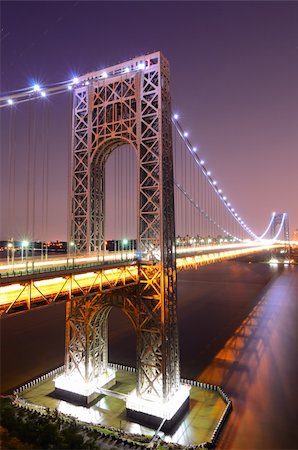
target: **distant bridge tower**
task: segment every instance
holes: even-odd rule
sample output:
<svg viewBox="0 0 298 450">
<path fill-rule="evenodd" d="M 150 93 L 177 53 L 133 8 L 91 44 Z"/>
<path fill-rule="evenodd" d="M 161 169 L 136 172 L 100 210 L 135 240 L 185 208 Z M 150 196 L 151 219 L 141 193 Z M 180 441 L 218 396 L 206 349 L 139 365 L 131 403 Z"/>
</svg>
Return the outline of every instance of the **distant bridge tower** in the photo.
<svg viewBox="0 0 298 450">
<path fill-rule="evenodd" d="M 271 223 L 270 232 L 270 238 L 275 239 L 279 241 L 284 241 L 285 245 L 283 250 L 278 249 L 274 250 L 275 249 L 271 250 L 271 258 L 276 258 L 285 260 L 289 260 L 291 252 L 289 239 L 289 222 L 287 213 L 275 213 L 273 219 Z M 282 257 L 281 255 L 282 252 Z"/>
<path fill-rule="evenodd" d="M 273 239 L 277 237 L 278 240 L 283 240 L 281 241 L 289 242 L 289 225 L 288 214 L 286 213 L 275 213 L 271 224 L 270 231 L 270 235 L 271 239 Z"/>
<path fill-rule="evenodd" d="M 113 304 L 120 307 L 131 320 L 137 334 L 137 392 L 127 400 L 127 408 L 135 413 L 163 417 L 170 421 L 174 413 L 185 406 L 188 401 L 188 393 L 180 384 L 180 370 L 176 310 L 176 260 L 174 214 L 174 196 L 170 90 L 168 61 L 159 51 L 152 54 L 140 57 L 106 69 L 81 76 L 78 84 L 74 87 L 71 237 L 80 251 L 91 251 L 104 249 L 105 233 L 105 164 L 112 151 L 123 144 L 130 144 L 136 152 L 138 176 L 138 251 L 149 256 L 151 260 L 139 263 L 139 284 L 134 291 L 96 297 L 82 296 L 81 300 L 68 302 L 66 326 L 66 373 L 68 377 L 79 375 L 85 384 L 95 383 L 107 374 L 107 316 Z M 159 260 L 154 259 L 152 255 L 160 255 Z"/>
</svg>

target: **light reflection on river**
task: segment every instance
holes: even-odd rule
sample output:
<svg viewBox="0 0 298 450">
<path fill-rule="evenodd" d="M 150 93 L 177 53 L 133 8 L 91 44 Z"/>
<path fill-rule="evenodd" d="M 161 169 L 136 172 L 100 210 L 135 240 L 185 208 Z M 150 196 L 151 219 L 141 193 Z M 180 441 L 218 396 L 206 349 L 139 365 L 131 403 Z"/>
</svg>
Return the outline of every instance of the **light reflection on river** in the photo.
<svg viewBox="0 0 298 450">
<path fill-rule="evenodd" d="M 296 395 L 295 386 L 297 379 L 297 333 L 298 267 L 282 270 L 263 264 L 251 264 L 240 262 L 227 262 L 204 267 L 196 271 L 180 272 L 178 278 L 178 314 L 182 376 L 222 385 L 233 401 L 233 411 L 218 447 L 224 449 L 298 449 L 298 440 L 294 430 L 297 410 L 294 401 Z M 2 320 L 2 374 L 1 381 L 3 391 L 63 363 L 64 315 L 64 305 L 55 305 Z M 130 322 L 121 311 L 112 310 L 109 320 L 109 361 L 135 366 L 135 336 Z"/>
</svg>

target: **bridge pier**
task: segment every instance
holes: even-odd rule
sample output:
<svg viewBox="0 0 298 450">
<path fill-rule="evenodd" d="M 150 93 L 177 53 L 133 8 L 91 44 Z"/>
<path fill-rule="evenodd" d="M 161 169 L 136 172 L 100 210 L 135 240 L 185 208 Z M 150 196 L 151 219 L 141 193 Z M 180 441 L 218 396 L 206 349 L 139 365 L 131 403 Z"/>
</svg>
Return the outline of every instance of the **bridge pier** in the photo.
<svg viewBox="0 0 298 450">
<path fill-rule="evenodd" d="M 151 425 L 160 425 L 161 419 L 165 421 L 164 427 L 172 425 L 188 407 L 189 388 L 180 385 L 179 351 L 176 312 L 176 292 L 175 287 L 176 271 L 165 272 L 164 266 L 160 263 L 139 265 L 139 285 L 121 286 L 121 289 L 104 292 L 86 292 L 79 296 L 73 297 L 66 305 L 65 373 L 56 378 L 55 384 L 56 394 L 68 401 L 85 405 L 92 403 L 101 392 L 101 388 L 109 389 L 115 382 L 117 373 L 108 366 L 108 317 L 112 307 L 120 308 L 130 320 L 135 330 L 137 338 L 137 381 L 135 390 L 128 395 L 126 405 L 128 417 Z"/>
<path fill-rule="evenodd" d="M 104 387 L 109 388 L 115 384 L 116 380 L 116 374 L 115 370 L 108 367 L 108 343 L 107 320 L 111 307 L 106 305 L 104 301 L 107 295 L 99 293 L 94 294 L 83 295 L 77 299 L 72 299 L 66 306 L 66 325 L 65 348 L 65 373 L 56 378 L 55 383 L 55 390 L 58 395 L 68 400 L 87 405 L 95 400 L 100 394 L 100 388 Z"/>
<path fill-rule="evenodd" d="M 189 403 L 190 387 L 186 386 L 180 385 L 178 389 L 168 400 L 150 398 L 152 399 L 143 399 L 137 396 L 136 392 L 134 392 L 128 396 L 126 403 L 126 409 L 127 417 L 137 422 L 157 429 L 162 423 L 161 430 L 164 431 L 169 431 L 176 425 L 189 409 Z"/>
</svg>

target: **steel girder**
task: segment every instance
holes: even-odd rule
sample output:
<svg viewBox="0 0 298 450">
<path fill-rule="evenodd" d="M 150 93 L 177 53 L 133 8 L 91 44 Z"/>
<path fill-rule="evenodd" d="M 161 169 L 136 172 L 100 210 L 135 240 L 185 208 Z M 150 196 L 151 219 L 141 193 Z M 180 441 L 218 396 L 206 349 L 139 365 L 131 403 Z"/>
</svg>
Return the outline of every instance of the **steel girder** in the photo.
<svg viewBox="0 0 298 450">
<path fill-rule="evenodd" d="M 139 294 L 130 299 L 135 315 L 133 319 L 137 334 L 137 392 L 141 399 L 154 396 L 159 400 L 166 401 L 174 395 L 180 385 L 179 351 L 176 312 L 176 260 L 174 216 L 173 161 L 172 148 L 171 105 L 168 62 L 159 51 L 106 69 L 107 77 L 100 71 L 80 76 L 78 86 L 74 88 L 71 236 L 79 250 L 84 251 L 104 249 L 104 231 L 105 208 L 104 201 L 104 173 L 105 163 L 110 153 L 118 146 L 128 142 L 136 152 L 138 172 L 138 252 L 149 257 L 150 263 L 139 265 Z M 95 302 L 98 313 L 94 313 L 91 301 L 72 303 L 68 312 L 67 367 L 71 370 L 84 366 L 83 378 L 87 381 L 108 364 L 105 354 L 107 336 L 104 325 L 108 313 L 101 313 L 103 301 Z"/>
</svg>

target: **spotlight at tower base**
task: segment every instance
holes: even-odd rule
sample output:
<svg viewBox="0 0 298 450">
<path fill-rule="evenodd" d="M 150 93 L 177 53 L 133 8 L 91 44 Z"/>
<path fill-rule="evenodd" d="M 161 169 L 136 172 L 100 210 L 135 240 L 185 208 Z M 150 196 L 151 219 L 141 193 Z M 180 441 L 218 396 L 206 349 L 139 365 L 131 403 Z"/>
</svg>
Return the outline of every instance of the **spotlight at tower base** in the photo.
<svg viewBox="0 0 298 450">
<path fill-rule="evenodd" d="M 135 390 L 128 395 L 126 402 L 126 409 L 128 417 L 133 418 L 145 424 L 156 426 L 160 426 L 161 420 L 166 420 L 161 430 L 170 430 L 181 418 L 189 408 L 189 404 L 190 386 L 183 385 L 181 384 L 176 393 L 172 395 L 169 401 L 163 401 L 158 398 L 151 397 L 148 399 L 138 397 Z"/>
<path fill-rule="evenodd" d="M 116 373 L 114 369 L 108 368 L 106 373 L 100 375 L 88 383 L 84 381 L 79 372 L 74 371 L 70 374 L 63 373 L 55 379 L 55 391 L 60 398 L 73 402 L 78 402 L 81 404 L 87 405 L 100 395 L 100 390 L 102 387 L 109 388 L 116 382 Z"/>
</svg>

